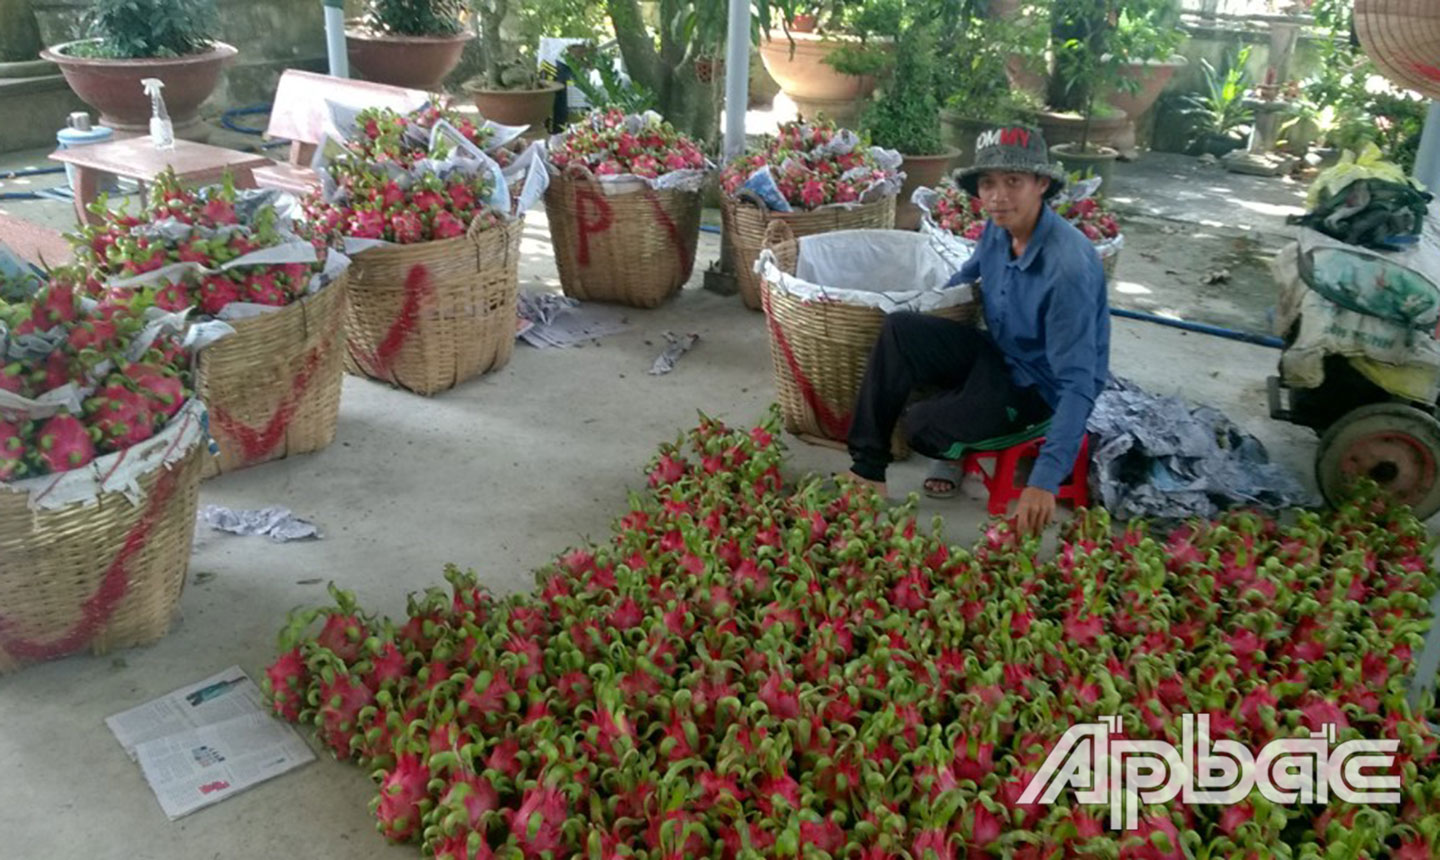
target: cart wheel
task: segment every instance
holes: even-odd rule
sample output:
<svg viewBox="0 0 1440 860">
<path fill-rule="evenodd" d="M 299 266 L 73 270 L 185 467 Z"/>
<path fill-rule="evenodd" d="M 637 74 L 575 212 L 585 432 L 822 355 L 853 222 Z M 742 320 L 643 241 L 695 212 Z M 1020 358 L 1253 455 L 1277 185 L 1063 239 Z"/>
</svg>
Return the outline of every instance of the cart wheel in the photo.
<svg viewBox="0 0 1440 860">
<path fill-rule="evenodd" d="M 1356 479 L 1371 478 L 1395 501 L 1409 506 L 1418 519 L 1425 520 L 1440 509 L 1440 421 L 1416 408 L 1396 403 L 1377 403 L 1358 408 L 1345 414 L 1326 431 L 1321 440 L 1316 462 L 1317 481 L 1327 501 L 1333 505 L 1342 501 L 1348 485 Z"/>
</svg>

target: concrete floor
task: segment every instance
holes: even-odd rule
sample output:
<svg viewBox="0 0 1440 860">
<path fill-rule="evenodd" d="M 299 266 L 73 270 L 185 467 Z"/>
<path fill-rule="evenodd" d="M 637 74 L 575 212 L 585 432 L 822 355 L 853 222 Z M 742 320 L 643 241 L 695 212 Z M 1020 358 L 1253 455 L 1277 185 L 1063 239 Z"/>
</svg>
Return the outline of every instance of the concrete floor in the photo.
<svg viewBox="0 0 1440 860">
<path fill-rule="evenodd" d="M 738 423 L 757 419 L 774 396 L 762 319 L 737 301 L 699 290 L 700 273 L 718 254 L 718 236 L 703 233 L 696 278 L 681 295 L 660 310 L 628 312 L 631 330 L 577 350 L 537 350 L 520 345 L 510 366 L 430 401 L 356 378 L 346 378 L 337 440 L 324 452 L 229 475 L 205 484 L 200 502 L 240 508 L 285 505 L 324 527 L 323 541 L 285 545 L 199 530 L 181 613 L 168 637 L 151 646 L 104 656 L 82 656 L 31 667 L 0 683 L 0 860 L 305 857 L 318 860 L 417 856 L 415 848 L 388 846 L 375 834 L 367 806 L 374 786 L 360 769 L 327 758 L 175 823 L 168 823 L 143 780 L 103 723 L 105 717 L 236 663 L 258 679 L 273 654 L 275 634 L 290 607 L 325 601 L 324 580 L 355 591 L 369 610 L 401 615 L 406 593 L 439 583 L 446 561 L 473 567 L 500 593 L 531 586 L 530 571 L 586 537 L 603 539 L 657 445 L 692 425 L 697 409 Z M 1315 439 L 1307 431 L 1267 420 L 1263 386 L 1279 355 L 1272 350 L 1116 319 L 1113 369 L 1158 392 L 1175 393 L 1218 407 L 1266 443 L 1276 458 L 1309 479 Z M 536 212 L 525 234 L 522 289 L 557 287 L 543 213 Z M 922 523 L 940 513 L 952 540 L 969 543 L 985 515 L 974 501 L 922 502 Z M 668 377 L 646 375 L 667 331 L 700 333 L 701 341 Z M 834 472 L 848 465 L 839 452 L 793 442 L 792 472 Z M 891 470 L 893 492 L 917 491 L 925 463 L 915 458 Z M 29 204 L 61 218 L 63 204 Z"/>
</svg>

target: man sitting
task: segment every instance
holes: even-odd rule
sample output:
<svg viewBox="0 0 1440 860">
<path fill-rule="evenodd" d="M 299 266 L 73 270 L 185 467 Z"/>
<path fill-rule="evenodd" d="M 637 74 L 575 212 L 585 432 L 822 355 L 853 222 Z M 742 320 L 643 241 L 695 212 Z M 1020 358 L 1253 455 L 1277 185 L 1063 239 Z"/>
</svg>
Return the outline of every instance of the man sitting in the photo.
<svg viewBox="0 0 1440 860">
<path fill-rule="evenodd" d="M 979 135 L 975 163 L 957 175 L 959 185 L 982 203 L 990 218 L 973 254 L 948 285 L 980 281 L 986 330 L 920 313 L 889 314 L 870 358 L 857 401 L 848 441 L 853 477 L 883 492 L 892 434 L 913 389 L 919 386 L 938 388 L 943 392 L 913 405 L 904 415 L 905 436 L 914 450 L 941 461 L 957 460 L 968 445 L 1020 432 L 1050 420 L 1045 442 L 1017 506 L 1017 525 L 1023 533 L 1039 533 L 1053 517 L 1057 487 L 1072 471 L 1093 405 L 1108 378 L 1109 320 L 1104 272 L 1091 242 L 1045 202 L 1064 187 L 1065 171 L 1049 163 L 1046 145 L 1038 129 L 1005 126 Z M 926 481 L 927 493 L 952 495 L 959 478 L 950 462 L 942 462 Z"/>
</svg>

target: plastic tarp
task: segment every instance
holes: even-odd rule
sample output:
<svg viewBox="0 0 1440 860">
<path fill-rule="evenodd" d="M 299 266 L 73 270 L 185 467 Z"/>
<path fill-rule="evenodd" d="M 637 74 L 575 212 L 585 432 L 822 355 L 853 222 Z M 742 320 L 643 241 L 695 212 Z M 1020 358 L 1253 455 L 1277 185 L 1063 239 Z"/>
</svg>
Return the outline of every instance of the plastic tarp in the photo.
<svg viewBox="0 0 1440 860">
<path fill-rule="evenodd" d="M 1147 518 L 1166 519 L 1211 518 L 1224 509 L 1239 506 L 1275 510 L 1289 507 L 1315 505 L 1319 502 L 1288 470 L 1270 462 L 1263 444 L 1213 408 L 1194 405 L 1178 398 L 1151 394 L 1123 379 L 1114 379 L 1097 400 L 1087 427 L 1099 440 L 1092 447 L 1091 493 L 1116 519 Z"/>
<path fill-rule="evenodd" d="M 944 287 L 959 266 L 940 254 L 927 236 L 907 231 L 885 230 L 847 230 L 799 238 L 796 275 L 784 273 L 770 249 L 761 251 L 755 272 L 804 302 L 822 301 L 877 308 L 889 314 L 898 311 L 931 311 L 972 301 L 975 295 L 969 286 Z"/>
</svg>

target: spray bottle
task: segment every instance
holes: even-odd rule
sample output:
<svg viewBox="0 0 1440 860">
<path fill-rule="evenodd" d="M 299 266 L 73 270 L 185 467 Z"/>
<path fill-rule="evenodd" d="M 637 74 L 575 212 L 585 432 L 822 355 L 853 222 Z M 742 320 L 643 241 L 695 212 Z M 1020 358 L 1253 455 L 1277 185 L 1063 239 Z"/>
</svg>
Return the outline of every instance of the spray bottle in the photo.
<svg viewBox="0 0 1440 860">
<path fill-rule="evenodd" d="M 173 150 L 175 146 L 173 127 L 160 90 L 165 86 L 161 80 L 154 78 L 147 78 L 142 80 L 145 93 L 150 97 L 152 104 L 152 116 L 150 120 L 150 136 L 156 149 L 161 150 Z"/>
</svg>

